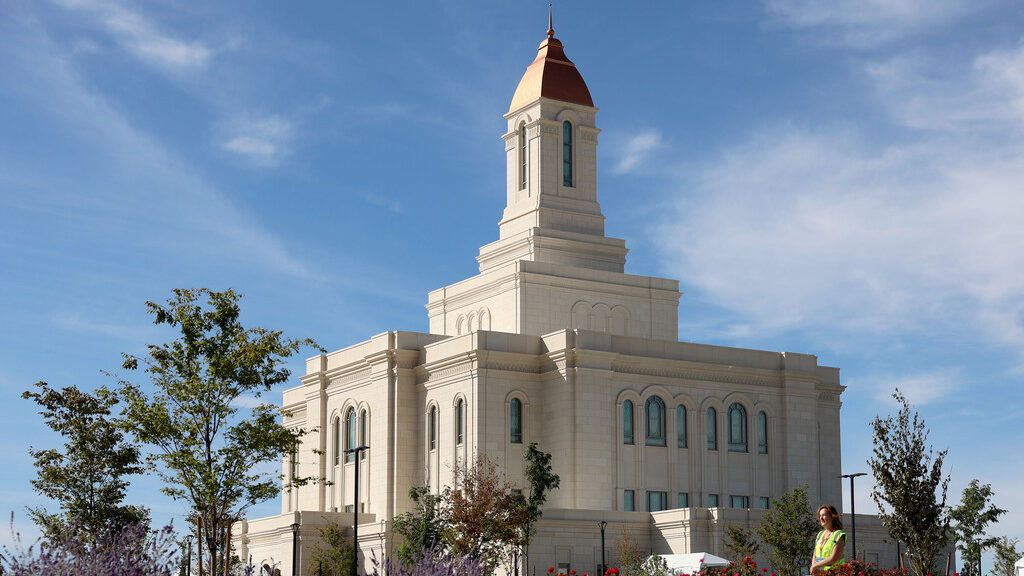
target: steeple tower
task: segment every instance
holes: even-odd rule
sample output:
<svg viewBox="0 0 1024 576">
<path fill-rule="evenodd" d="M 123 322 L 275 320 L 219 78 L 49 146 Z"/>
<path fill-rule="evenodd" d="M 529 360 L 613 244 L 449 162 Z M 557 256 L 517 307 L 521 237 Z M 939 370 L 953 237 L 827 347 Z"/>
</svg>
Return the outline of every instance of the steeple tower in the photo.
<svg viewBox="0 0 1024 576">
<path fill-rule="evenodd" d="M 597 199 L 596 152 L 600 130 L 595 125 L 597 109 L 579 70 L 566 55 L 562 42 L 555 38 L 550 10 L 547 33 L 517 86 L 506 114 L 507 131 L 503 136 L 507 163 L 506 203 L 499 225 L 499 240 L 481 247 L 478 257 L 479 275 L 430 293 L 427 306 L 431 333 L 457 335 L 479 330 L 541 335 L 564 329 L 584 329 L 673 341 L 677 340 L 678 281 L 625 274 L 626 242 L 604 236 L 604 217 Z"/>
</svg>

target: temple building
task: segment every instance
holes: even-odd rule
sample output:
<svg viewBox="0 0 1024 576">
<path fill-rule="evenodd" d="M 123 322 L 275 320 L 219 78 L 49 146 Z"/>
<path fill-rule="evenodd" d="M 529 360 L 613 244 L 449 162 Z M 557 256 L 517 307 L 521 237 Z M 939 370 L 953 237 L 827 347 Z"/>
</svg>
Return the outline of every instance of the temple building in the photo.
<svg viewBox="0 0 1024 576">
<path fill-rule="evenodd" d="M 606 563 L 616 565 L 614 542 L 627 531 L 653 553 L 723 552 L 722 536 L 727 525 L 756 526 L 775 497 L 806 485 L 812 507 L 829 502 L 842 509 L 839 369 L 820 365 L 814 355 L 713 346 L 678 341 L 679 281 L 625 273 L 626 242 L 604 235 L 604 216 L 597 195 L 597 109 L 584 79 L 550 28 L 512 96 L 505 118 L 506 198 L 496 240 L 479 249 L 479 274 L 428 293 L 429 333 L 390 331 L 308 361 L 301 384 L 284 392 L 285 425 L 317 430 L 306 436 L 300 452 L 282 462 L 283 472 L 327 478 L 328 482 L 283 492 L 280 515 L 238 523 L 234 529 L 234 552 L 259 564 L 276 562 L 284 575 L 292 573 L 293 542 L 302 575 L 310 574 L 309 553 L 321 527 L 332 521 L 350 527 L 358 507 L 360 558 L 368 570 L 370 556 L 393 553 L 392 518 L 413 508 L 408 489 L 426 485 L 436 493 L 451 484 L 454 470 L 481 454 L 500 466 L 509 482 L 525 490 L 523 451 L 532 441 L 551 454 L 562 486 L 550 494 L 529 555 L 528 574 L 554 567 L 594 573 L 601 566 L 601 521 L 606 522 Z M 895 563 L 896 548 L 874 517 L 858 516 L 858 549 L 872 562 Z M 370 446 L 356 458 L 344 450 L 360 445 Z M 360 474 L 358 500 L 354 491 L 357 465 Z"/>
</svg>

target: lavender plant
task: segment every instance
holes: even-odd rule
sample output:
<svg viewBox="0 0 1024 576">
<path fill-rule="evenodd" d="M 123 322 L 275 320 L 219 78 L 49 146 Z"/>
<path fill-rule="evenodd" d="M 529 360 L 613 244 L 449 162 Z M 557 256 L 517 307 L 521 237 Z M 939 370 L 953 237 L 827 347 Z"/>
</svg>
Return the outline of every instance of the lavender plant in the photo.
<svg viewBox="0 0 1024 576">
<path fill-rule="evenodd" d="M 12 513 L 11 526 L 13 549 L 3 545 L 1 550 L 5 565 L 2 572 L 5 576 L 36 576 L 44 574 L 48 576 L 168 576 L 176 563 L 177 549 L 171 524 L 151 534 L 142 523 L 119 528 L 107 528 L 95 533 L 93 540 L 76 538 L 77 530 L 69 530 L 47 540 L 41 540 L 25 548 L 22 543 L 20 535 L 14 531 Z"/>
<path fill-rule="evenodd" d="M 381 562 L 374 553 L 372 557 L 373 570 L 370 576 L 486 576 L 487 572 L 486 564 L 478 558 L 474 558 L 470 555 L 455 555 L 443 546 L 425 547 L 415 562 L 407 564 L 388 558 Z"/>
</svg>

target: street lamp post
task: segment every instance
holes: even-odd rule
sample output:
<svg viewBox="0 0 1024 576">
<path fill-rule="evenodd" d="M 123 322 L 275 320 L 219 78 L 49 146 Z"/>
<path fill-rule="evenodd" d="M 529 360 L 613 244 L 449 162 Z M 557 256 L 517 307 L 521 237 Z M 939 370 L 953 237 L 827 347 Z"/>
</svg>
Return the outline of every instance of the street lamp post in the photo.
<svg viewBox="0 0 1024 576">
<path fill-rule="evenodd" d="M 354 514 L 353 525 L 353 554 L 352 569 L 351 576 L 358 576 L 358 524 L 359 502 L 359 468 L 360 456 L 362 452 L 370 448 L 366 445 L 363 445 L 345 450 L 345 454 L 354 454 L 355 467 L 354 472 L 355 477 L 354 482 L 354 503 L 353 510 Z"/>
<path fill-rule="evenodd" d="M 600 521 L 599 525 L 601 533 L 601 576 L 605 576 L 604 575 L 607 571 L 605 559 L 605 531 L 608 523 L 605 521 Z"/>
<path fill-rule="evenodd" d="M 863 476 L 867 474 L 862 472 L 862 473 L 841 474 L 840 478 L 849 478 L 851 489 L 851 543 L 853 551 L 853 559 L 856 560 L 856 555 L 857 551 L 856 544 L 855 511 L 855 505 L 854 482 L 856 477 Z"/>
<path fill-rule="evenodd" d="M 188 534 L 185 538 L 186 544 L 186 570 L 187 576 L 191 576 L 191 568 L 192 546 L 192 535 Z"/>
<path fill-rule="evenodd" d="M 299 576 L 298 556 L 299 552 L 298 539 L 298 532 L 301 525 L 297 522 L 292 524 L 291 523 L 291 528 L 293 536 L 292 574 L 292 576 Z"/>
</svg>

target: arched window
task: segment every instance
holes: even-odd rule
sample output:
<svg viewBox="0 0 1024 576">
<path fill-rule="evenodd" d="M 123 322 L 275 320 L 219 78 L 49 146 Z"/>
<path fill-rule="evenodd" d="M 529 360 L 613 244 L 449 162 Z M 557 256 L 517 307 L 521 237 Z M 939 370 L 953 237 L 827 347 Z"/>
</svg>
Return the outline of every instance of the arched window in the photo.
<svg viewBox="0 0 1024 576">
<path fill-rule="evenodd" d="M 365 409 L 360 412 L 359 423 L 359 446 L 366 446 L 368 441 L 367 432 L 368 423 L 367 422 L 367 412 Z M 361 459 L 365 459 L 368 451 L 361 451 Z"/>
<path fill-rule="evenodd" d="M 707 448 L 709 450 L 717 450 L 717 411 L 712 407 L 708 407 L 706 414 Z"/>
<path fill-rule="evenodd" d="M 527 162 L 528 158 L 527 153 L 527 139 L 525 123 L 521 123 L 519 131 L 519 189 L 522 190 L 527 187 Z"/>
<path fill-rule="evenodd" d="M 630 445 L 634 444 L 634 408 L 633 404 L 630 400 L 626 400 L 623 405 L 623 443 Z"/>
<path fill-rule="evenodd" d="M 767 417 L 765 411 L 759 411 L 757 418 L 758 444 L 758 454 L 768 454 L 767 431 Z"/>
<path fill-rule="evenodd" d="M 429 450 L 434 451 L 437 446 L 437 406 L 431 406 L 429 412 Z"/>
<path fill-rule="evenodd" d="M 734 403 L 730 405 L 728 412 L 729 426 L 729 451 L 746 452 L 748 447 L 747 442 L 747 415 L 744 407 L 738 403 Z"/>
<path fill-rule="evenodd" d="M 687 448 L 687 420 L 686 407 L 683 405 L 679 405 L 676 412 L 677 420 L 677 448 Z"/>
<path fill-rule="evenodd" d="M 462 445 L 464 441 L 464 421 L 465 423 L 464 412 L 465 404 L 462 398 L 458 398 L 456 406 L 456 445 Z"/>
<path fill-rule="evenodd" d="M 572 125 L 568 120 L 563 123 L 563 185 L 569 187 L 573 187 L 573 134 Z"/>
<path fill-rule="evenodd" d="M 513 398 L 510 403 L 509 411 L 510 431 L 510 443 L 522 444 L 522 402 L 517 398 Z"/>
<path fill-rule="evenodd" d="M 333 419 L 333 463 L 336 467 L 340 462 L 341 442 L 341 420 L 338 416 Z"/>
<path fill-rule="evenodd" d="M 351 450 L 356 448 L 357 435 L 356 437 L 357 430 L 356 413 L 354 408 L 349 408 L 346 414 L 345 422 L 346 428 L 346 438 L 345 445 L 347 450 Z M 346 462 L 353 462 L 355 457 L 354 452 L 346 452 Z"/>
<path fill-rule="evenodd" d="M 656 396 L 649 397 L 645 403 L 646 425 L 646 444 L 653 446 L 666 446 L 665 419 L 665 414 L 666 410 L 665 405 L 661 398 Z"/>
</svg>

